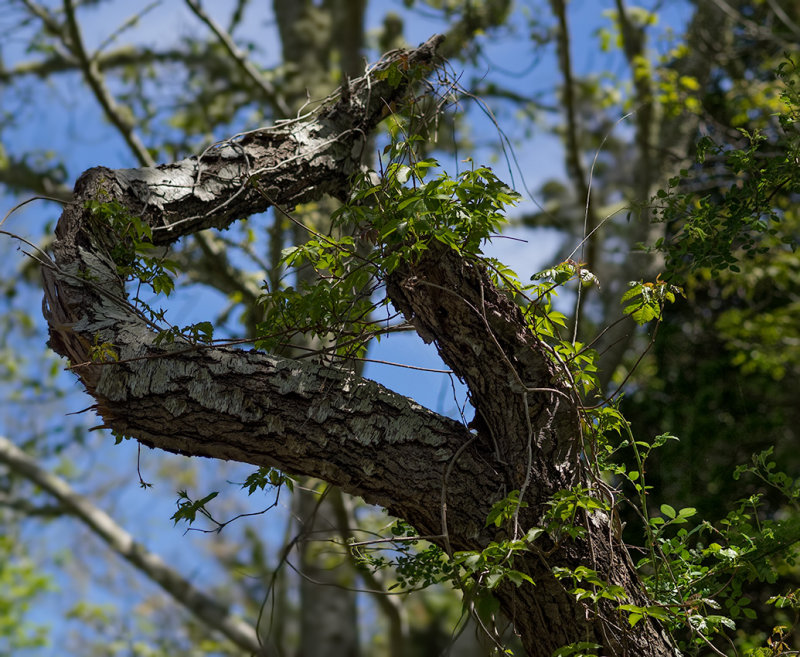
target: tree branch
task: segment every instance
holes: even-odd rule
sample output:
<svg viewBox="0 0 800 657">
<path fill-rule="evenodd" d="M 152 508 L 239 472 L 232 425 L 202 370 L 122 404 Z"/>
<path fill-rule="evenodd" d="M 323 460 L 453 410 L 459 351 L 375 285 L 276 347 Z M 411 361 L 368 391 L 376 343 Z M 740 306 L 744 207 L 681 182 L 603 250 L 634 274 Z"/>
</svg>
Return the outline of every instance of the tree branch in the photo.
<svg viewBox="0 0 800 657">
<path fill-rule="evenodd" d="M 11 192 L 21 194 L 31 194 L 41 196 L 47 196 L 68 202 L 72 199 L 72 190 L 60 180 L 62 176 L 60 168 L 56 166 L 44 171 L 38 170 L 31 166 L 23 159 L 8 157 L 3 166 L 0 166 L 0 184 L 5 185 Z M 4 153 L 0 149 L 0 162 Z"/>
<path fill-rule="evenodd" d="M 114 222 L 133 216 L 151 225 L 155 245 L 167 246 L 182 236 L 209 227 L 221 227 L 274 204 L 291 206 L 329 194 L 346 197 L 350 174 L 358 168 L 367 136 L 409 89 L 384 71 L 430 69 L 440 38 L 433 38 L 416 50 L 394 52 L 346 88 L 335 104 L 324 105 L 306 117 L 241 135 L 182 162 L 157 167 L 111 171 L 100 167 L 86 172 L 76 184 L 75 198 L 60 217 L 53 247 L 54 261 L 43 266 L 46 316 L 52 349 L 69 358 L 108 428 L 151 446 L 183 453 L 269 466 L 322 479 L 410 521 L 420 533 L 446 537 L 439 542 L 448 550 L 481 550 L 493 540 L 504 540 L 507 530 L 485 525 L 490 506 L 516 488 L 526 503 L 511 531 L 516 539 L 520 529 L 541 523 L 553 494 L 576 485 L 593 486 L 580 459 L 581 441 L 578 400 L 568 371 L 529 328 L 518 306 L 493 286 L 483 266 L 432 241 L 416 262 L 400 262 L 386 282 L 387 294 L 426 341 L 435 341 L 442 357 L 469 386 L 471 401 L 481 415 L 477 437 L 465 427 L 352 372 L 272 355 L 195 344 L 183 339 L 159 346 L 153 323 L 130 303 L 112 253 L 119 240 L 104 221 L 94 215 L 88 200 L 114 208 Z M 595 512 L 586 517 L 590 537 L 534 550 L 522 556 L 519 566 L 537 585 L 517 587 L 505 581 L 495 589 L 508 617 L 514 619 L 531 656 L 547 655 L 579 636 L 602 643 L 607 653 L 618 654 L 628 644 L 636 654 L 672 655 L 669 640 L 649 618 L 630 630 L 617 630 L 618 608 L 609 602 L 586 608 L 558 581 L 553 568 L 588 564 L 604 580 L 621 585 L 635 603 L 647 603 L 627 553 L 611 530 L 607 513 Z M 546 617 L 555 608 L 566 620 L 556 629 Z M 92 361 L 97 345 L 114 357 L 107 362 Z"/>
<path fill-rule="evenodd" d="M 202 65 L 212 73 L 220 75 L 224 72 L 230 72 L 232 68 L 228 59 L 220 56 L 210 49 L 196 52 L 186 52 L 176 49 L 158 51 L 126 45 L 105 53 L 98 53 L 94 57 L 98 70 L 102 72 L 130 66 L 144 67 L 154 63 L 182 63 L 188 66 Z M 18 77 L 31 76 L 45 78 L 55 74 L 72 72 L 81 68 L 81 63 L 71 53 L 64 53 L 40 59 L 21 62 L 8 69 L 0 69 L 0 82 L 8 82 Z"/>
<path fill-rule="evenodd" d="M 17 497 L 0 492 L 0 507 L 11 509 L 26 516 L 33 517 L 57 518 L 64 515 L 67 508 L 60 504 L 48 505 L 39 505 L 32 503 L 29 499 Z M 0 449 L 2 449 L 2 442 L 3 438 L 0 436 Z"/>
<path fill-rule="evenodd" d="M 362 141 L 382 117 L 386 106 L 406 92 L 402 85 L 395 87 L 374 75 L 392 62 L 384 61 L 366 77 L 352 82 L 348 99 L 315 114 L 315 122 L 294 121 L 247 134 L 198 157 L 171 165 L 133 170 L 90 169 L 76 184 L 76 201 L 65 209 L 56 230 L 54 266 L 44 268 L 46 308 L 53 348 L 67 357 L 97 403 L 96 409 L 110 428 L 150 445 L 178 452 L 273 466 L 325 479 L 401 515 L 412 513 L 428 533 L 440 533 L 438 511 L 427 503 L 440 495 L 444 467 L 470 435 L 462 425 L 428 411 L 378 385 L 347 372 L 259 353 L 188 345 L 156 346 L 156 334 L 146 320 L 132 310 L 105 242 L 108 226 L 98 225 L 84 206 L 88 199 L 119 201 L 153 226 L 155 244 L 165 245 L 190 232 L 212 226 L 223 227 L 239 217 L 263 210 L 269 201 L 291 206 L 326 192 L 342 195 L 347 188 L 348 175 L 357 166 Z M 480 474 L 483 485 L 476 490 L 454 490 L 452 494 L 469 496 L 478 509 L 488 506 L 489 492 L 500 485 L 495 472 L 475 455 L 464 454 L 456 468 Z M 438 38 L 413 51 L 396 55 L 412 66 L 431 62 Z M 120 362 L 91 362 L 91 346 L 99 342 L 112 344 Z M 414 493 L 399 505 L 394 498 L 397 487 L 407 488 L 410 467 L 417 478 Z M 475 518 L 453 516 L 453 522 L 480 534 Z M 259 190 L 247 182 L 260 177 Z M 418 513 L 428 506 L 428 516 Z"/>
<path fill-rule="evenodd" d="M 208 15 L 196 0 L 185 0 L 186 4 L 197 17 L 207 25 L 210 30 L 214 33 L 241 70 L 261 91 L 265 99 L 277 109 L 283 117 L 289 117 L 291 112 L 284 99 L 277 93 L 275 89 L 253 65 L 246 56 L 236 45 L 231 36 Z"/>
<path fill-rule="evenodd" d="M 67 482 L 43 469 L 30 457 L 4 437 L 0 436 L 0 461 L 11 467 L 13 471 L 40 487 L 59 502 L 63 511 L 77 517 L 115 552 L 157 584 L 175 600 L 199 619 L 204 627 L 220 632 L 237 646 L 248 653 L 260 654 L 261 648 L 254 628 L 231 615 L 219 601 L 196 588 L 155 554 L 149 551 L 120 526 L 107 514 L 98 508 L 87 498 L 74 491 Z"/>
<path fill-rule="evenodd" d="M 154 162 L 148 151 L 135 132 L 132 122 L 124 117 L 120 108 L 106 85 L 102 74 L 95 59 L 89 57 L 85 49 L 79 26 L 76 19 L 72 0 L 64 0 L 64 7 L 67 20 L 67 29 L 70 37 L 68 45 L 79 62 L 87 82 L 100 103 L 107 118 L 119 131 L 141 164 L 145 166 L 152 166 Z"/>
</svg>

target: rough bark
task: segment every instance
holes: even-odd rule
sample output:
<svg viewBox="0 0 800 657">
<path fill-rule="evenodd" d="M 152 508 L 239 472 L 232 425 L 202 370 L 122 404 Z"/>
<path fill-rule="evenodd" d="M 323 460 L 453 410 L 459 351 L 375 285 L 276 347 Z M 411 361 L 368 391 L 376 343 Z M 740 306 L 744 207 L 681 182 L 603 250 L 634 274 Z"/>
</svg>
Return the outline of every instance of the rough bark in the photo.
<svg viewBox="0 0 800 657">
<path fill-rule="evenodd" d="M 528 331 L 520 309 L 493 285 L 483 268 L 442 247 L 433 247 L 413 266 L 400 267 L 389 280 L 388 291 L 393 303 L 412 321 L 423 340 L 434 341 L 444 361 L 467 383 L 478 420 L 478 450 L 494 464 L 503 482 L 503 493 L 518 489 L 529 507 L 521 513 L 521 524 L 526 527 L 539 525 L 547 502 L 557 492 L 577 485 L 592 486 L 579 457 L 582 449 L 578 413 L 579 404 L 565 371 L 554 363 L 545 344 Z M 607 515 L 596 513 L 583 519 L 589 538 L 536 548 L 523 567 L 536 583 L 535 587 L 502 586 L 498 594 L 522 638 L 529 655 L 551 655 L 558 647 L 578 641 L 596 642 L 604 647 L 603 655 L 675 655 L 669 640 L 654 626 L 642 623 L 633 631 L 626 631 L 627 619 L 610 605 L 591 609 L 576 602 L 553 576 L 552 568 L 586 566 L 597 571 L 603 581 L 623 586 L 633 604 L 646 604 L 625 547 L 620 543 Z"/>
<path fill-rule="evenodd" d="M 547 346 L 529 331 L 518 307 L 494 287 L 480 265 L 443 248 L 430 248 L 418 262 L 399 267 L 387 283 L 388 294 L 426 340 L 435 342 L 443 358 L 467 384 L 478 414 L 477 433 L 351 372 L 253 351 L 179 343 L 157 347 L 154 328 L 130 303 L 109 252 L 107 232 L 85 207 L 86 200 L 116 201 L 152 225 L 154 243 L 165 246 L 194 231 L 226 225 L 275 203 L 290 206 L 328 194 L 345 196 L 349 175 L 359 164 L 364 141 L 392 102 L 407 92 L 374 74 L 389 63 L 385 60 L 342 92 L 337 102 L 307 118 L 248 133 L 180 163 L 133 170 L 90 169 L 77 181 L 74 202 L 65 209 L 56 230 L 53 265 L 44 267 L 45 309 L 53 348 L 68 359 L 95 402 L 105 425 L 146 445 L 187 454 L 266 465 L 327 480 L 410 521 L 422 534 L 443 536 L 439 542 L 448 550 L 476 550 L 501 537 L 484 523 L 491 504 L 517 488 L 529 505 L 520 518 L 523 527 L 539 524 L 547 502 L 556 491 L 591 482 L 582 468 L 578 402 L 565 371 L 550 357 Z M 587 640 L 603 645 L 605 655 L 668 655 L 674 652 L 668 639 L 652 624 L 643 620 L 631 629 L 611 604 L 593 609 L 577 602 L 552 575 L 552 567 L 587 565 L 610 582 L 623 586 L 635 604 L 645 600 L 626 552 L 602 514 L 585 517 L 589 539 L 536 548 L 514 566 L 531 574 L 537 586 L 501 587 L 498 593 L 506 613 L 515 623 L 530 656 L 549 655 L 564 644 Z M 439 39 L 433 39 L 416 50 L 392 55 L 409 66 L 431 65 Z M 113 344 L 119 362 L 91 362 L 92 345 Z"/>
</svg>

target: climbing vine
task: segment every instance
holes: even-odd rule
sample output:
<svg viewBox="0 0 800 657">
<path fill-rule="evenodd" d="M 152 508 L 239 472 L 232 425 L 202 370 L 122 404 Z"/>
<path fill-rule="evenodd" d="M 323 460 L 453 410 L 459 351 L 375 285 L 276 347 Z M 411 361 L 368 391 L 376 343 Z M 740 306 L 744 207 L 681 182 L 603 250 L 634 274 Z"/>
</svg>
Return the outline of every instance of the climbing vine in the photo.
<svg viewBox="0 0 800 657">
<path fill-rule="evenodd" d="M 330 233 L 309 232 L 308 240 L 284 250 L 280 264 L 286 274 L 280 287 L 265 285 L 260 300 L 264 319 L 257 327 L 255 347 L 268 350 L 284 347 L 298 334 L 324 345 L 316 351 L 333 363 L 344 364 L 364 356 L 370 342 L 399 329 L 387 293 L 387 280 L 401 265 L 414 265 L 430 248 L 446 248 L 485 271 L 500 291 L 517 304 L 529 331 L 538 339 L 568 388 L 580 413 L 581 458 L 589 475 L 577 485 L 554 493 L 534 526 L 519 526 L 520 511 L 529 505 L 524 487 L 494 499 L 486 521 L 497 537 L 480 550 L 453 551 L 426 541 L 403 522 L 396 523 L 385 542 L 350 546 L 363 569 L 393 568 L 397 588 L 411 589 L 447 582 L 463 590 L 465 603 L 488 615 L 496 608 L 491 593 L 504 582 L 521 587 L 538 585 L 531 576 L 514 566 L 520 554 L 533 552 L 544 561 L 559 547 L 571 541 L 592 541 L 586 520 L 596 513 L 610 519 L 617 543 L 624 541 L 619 504 L 629 503 L 640 521 L 645 543 L 637 567 L 648 596 L 646 604 L 631 602 L 623 588 L 604 580 L 598 571 L 585 565 L 552 567 L 552 575 L 590 612 L 609 602 L 615 605 L 620 619 L 631 628 L 651 617 L 682 637 L 684 648 L 713 648 L 711 640 L 735 629 L 737 617 L 754 618 L 746 584 L 776 577 L 776 555 L 793 564 L 800 525 L 759 518 L 760 497 L 755 495 L 739 501 L 723 519 L 696 521 L 696 509 L 665 504 L 650 508 L 646 465 L 653 450 L 676 438 L 666 434 L 647 440 L 634 436 L 621 411 L 619 394 L 604 396 L 597 374 L 597 352 L 568 335 L 566 316 L 556 309 L 557 294 L 565 289 L 595 285 L 598 281 L 584 263 L 566 259 L 523 282 L 510 268 L 483 253 L 484 244 L 502 230 L 508 209 L 521 198 L 489 168 L 467 160 L 464 169 L 450 176 L 435 159 L 424 154 L 425 141 L 410 127 L 395 124 L 378 170 L 359 172 L 352 180 L 351 195 L 332 216 Z M 768 204 L 777 188 L 798 189 L 797 162 L 800 141 L 793 132 L 775 160 L 764 160 L 762 135 L 749 134 L 744 149 L 729 149 L 701 141 L 699 158 L 714 150 L 743 181 L 720 200 L 683 193 L 680 176 L 654 198 L 660 220 L 676 224 L 675 237 L 652 246 L 668 254 L 665 278 L 632 282 L 620 298 L 623 313 L 653 334 L 667 307 L 682 293 L 675 282 L 682 267 L 737 270 L 736 260 L 759 252 L 761 234 L 772 232 L 780 217 Z M 146 285 L 156 294 L 170 294 L 177 266 L 153 248 L 149 226 L 114 202 L 90 202 L 91 215 L 110 227 L 107 248 L 119 276 L 138 288 L 133 302 L 150 323 L 166 323 L 163 311 L 151 308 L 137 292 Z M 757 477 L 796 504 L 800 493 L 795 481 L 780 471 L 768 452 L 735 474 Z M 185 327 L 161 326 L 158 342 L 212 343 L 213 326 L 205 321 Z M 206 507 L 218 493 L 194 499 L 182 492 L 173 520 L 191 523 L 199 516 L 212 518 Z M 270 469 L 247 479 L 248 492 L 292 484 Z M 785 129 L 796 124 L 800 103 L 793 85 L 787 82 Z M 800 610 L 796 590 L 769 601 L 782 609 Z M 92 355 L 97 361 L 117 361 L 112 344 L 94 344 Z M 593 654 L 595 646 L 576 642 L 558 654 Z M 769 649 L 786 645 L 789 630 L 778 628 Z M 401 66 L 384 72 L 390 81 L 404 74 Z"/>
</svg>

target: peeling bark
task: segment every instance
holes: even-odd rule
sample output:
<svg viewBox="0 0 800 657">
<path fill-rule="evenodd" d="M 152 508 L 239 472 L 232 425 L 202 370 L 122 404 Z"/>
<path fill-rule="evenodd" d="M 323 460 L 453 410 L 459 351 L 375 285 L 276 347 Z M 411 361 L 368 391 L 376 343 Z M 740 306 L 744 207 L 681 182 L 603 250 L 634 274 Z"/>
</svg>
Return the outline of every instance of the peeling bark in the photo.
<svg viewBox="0 0 800 657">
<path fill-rule="evenodd" d="M 434 38 L 416 50 L 391 55 L 341 93 L 337 102 L 307 117 L 239 136 L 188 160 L 158 167 L 112 171 L 100 168 L 87 171 L 76 184 L 75 201 L 66 208 L 57 226 L 53 265 L 45 268 L 45 316 L 50 325 L 50 346 L 71 360 L 73 369 L 96 401 L 95 409 L 107 426 L 146 445 L 185 454 L 235 460 L 321 478 L 409 520 L 422 534 L 443 536 L 439 542 L 448 550 L 475 550 L 503 537 L 484 523 L 491 505 L 514 489 L 522 490 L 528 506 L 519 520 L 526 528 L 540 523 L 546 503 L 557 490 L 591 483 L 581 464 L 579 403 L 566 372 L 548 355 L 547 346 L 529 331 L 518 307 L 495 288 L 481 266 L 442 248 L 430 248 L 417 263 L 400 266 L 386 283 L 390 298 L 467 384 L 479 417 L 477 437 L 465 427 L 351 372 L 263 353 L 180 343 L 157 347 L 155 331 L 129 302 L 109 251 L 107 232 L 85 207 L 86 200 L 116 201 L 151 225 L 155 244 L 165 246 L 190 233 L 210 227 L 222 228 L 271 204 L 293 205 L 327 195 L 346 196 L 349 175 L 359 166 L 364 142 L 391 104 L 406 93 L 404 86 L 393 87 L 374 73 L 400 58 L 410 66 L 431 65 L 440 39 Z M 548 655 L 566 643 L 591 640 L 604 646 L 605 655 L 674 655 L 670 642 L 653 623 L 641 621 L 633 630 L 611 604 L 592 609 L 576 601 L 552 575 L 552 567 L 586 565 L 627 590 L 633 603 L 645 602 L 634 570 L 607 517 L 597 513 L 584 519 L 591 538 L 534 549 L 514 565 L 532 576 L 537 586 L 501 587 L 498 593 L 506 615 L 514 621 L 530 656 Z M 119 362 L 91 362 L 92 345 L 113 344 Z"/>
</svg>

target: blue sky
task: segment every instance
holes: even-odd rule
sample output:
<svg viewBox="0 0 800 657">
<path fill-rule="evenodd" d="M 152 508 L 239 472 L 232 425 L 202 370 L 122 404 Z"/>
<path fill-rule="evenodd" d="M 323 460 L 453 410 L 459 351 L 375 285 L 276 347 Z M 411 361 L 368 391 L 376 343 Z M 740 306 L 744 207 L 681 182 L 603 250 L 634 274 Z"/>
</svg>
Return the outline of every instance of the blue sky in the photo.
<svg viewBox="0 0 800 657">
<path fill-rule="evenodd" d="M 197 549 L 210 540 L 207 535 L 185 534 L 168 519 L 174 510 L 175 493 L 164 484 L 151 491 L 141 491 L 136 474 L 136 447 L 132 440 L 113 448 L 111 438 L 89 441 L 93 451 L 69 448 L 65 453 L 79 476 L 75 486 L 86 493 L 107 487 L 103 508 L 124 518 L 126 527 L 164 557 L 178 562 L 185 573 L 203 580 L 220 576 L 219 569 Z M 126 146 L 106 122 L 74 75 L 65 75 L 46 86 L 30 80 L 30 101 L 14 109 L 22 113 L 24 128 L 1 134 L 8 151 L 49 150 L 69 154 L 67 163 L 70 181 L 91 166 L 127 167 L 136 166 Z M 526 40 L 520 17 L 519 38 L 492 45 L 472 73 L 498 77 L 526 92 L 551 89 L 559 77 L 552 51 L 536 52 Z M 456 415 L 456 404 L 464 404 L 464 390 L 456 385 L 455 400 L 449 376 L 370 363 L 365 374 L 439 412 Z M 39 407 L 7 405 L 0 417 L 0 434 L 15 440 L 65 423 L 64 413 L 88 407 L 92 401 L 78 390 L 71 373 L 58 377 L 65 399 Z M 601 13 L 615 4 L 610 0 L 574 0 L 570 5 L 576 73 L 580 74 L 609 69 L 624 76 L 625 64 L 620 56 L 598 57 L 595 31 L 609 21 Z M 516 269 L 524 279 L 551 263 L 560 244 L 553 233 L 511 227 L 508 235 L 518 239 L 497 239 L 485 250 Z M 515 179 L 533 192 L 547 178 L 565 176 L 560 143 L 541 126 L 515 148 L 520 170 L 514 170 Z M 161 2 L 136 28 L 122 35 L 121 40 L 167 46 L 181 36 L 204 31 L 181 1 Z M 386 340 L 370 354 L 373 358 L 431 368 L 444 368 L 433 347 L 408 334 Z M 116 1 L 81 13 L 87 44 L 95 47 L 123 20 L 148 3 Z M 3 227 L 38 242 L 46 225 L 56 219 L 60 210 L 55 204 L 36 202 L 10 218 Z M 198 494 L 225 488 L 226 479 L 240 479 L 251 469 L 202 462 L 203 482 L 193 491 Z M 46 526 L 36 523 L 25 531 L 49 553 L 60 545 L 59 537 L 75 534 L 74 524 L 64 520 Z M 157 480 L 166 463 L 180 469 L 182 458 L 144 450 L 142 460 L 145 478 Z M 407 14 L 407 37 L 413 44 L 440 30 L 441 25 L 418 14 Z M 0 277 L 16 276 L 23 257 L 5 237 L 0 242 Z M 2 44 L 2 57 L 7 66 L 35 56 L 24 52 L 24 33 Z M 688 12 L 685 2 L 669 2 L 661 12 L 663 22 L 679 31 Z M 50 596 L 37 613 L 37 619 L 57 618 L 66 603 L 67 589 Z M 212 294 L 199 299 L 196 290 L 178 297 L 178 308 L 211 308 L 222 301 Z M 38 350 L 44 342 L 42 323 L 36 333 L 23 340 L 18 329 L 10 349 Z M 385 8 L 404 13 L 402 1 L 387 0 L 370 5 L 369 28 L 375 28 Z M 13 302 L 40 322 L 40 294 L 35 289 Z M 268 25 L 253 20 L 246 27 L 260 43 L 278 44 Z M 495 129 L 489 121 L 472 111 L 473 133 L 480 137 Z M 504 129 L 515 137 L 522 129 L 507 112 L 499 113 Z M 107 598 L 103 588 L 89 583 L 83 594 L 100 601 Z M 261 62 L 266 65 L 279 62 L 277 48 L 267 46 Z M 223 15 L 230 2 L 205 3 L 212 13 Z M 20 200 L 7 195 L 0 197 L 3 214 Z M 480 163 L 493 160 L 487 149 L 471 155 Z M 7 399 L 13 385 L 0 384 L 0 395 Z M 501 177 L 506 177 L 506 164 L 501 160 L 495 165 Z M 521 210 L 533 208 L 533 199 L 525 198 Z M 134 597 L 122 602 L 130 608 L 140 600 Z M 273 515 L 264 522 L 263 528 L 276 522 Z M 69 586 L 68 579 L 60 577 L 63 587 Z M 211 317 L 191 317 L 191 322 Z M 91 549 L 104 550 L 96 542 Z"/>
</svg>

